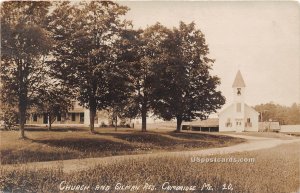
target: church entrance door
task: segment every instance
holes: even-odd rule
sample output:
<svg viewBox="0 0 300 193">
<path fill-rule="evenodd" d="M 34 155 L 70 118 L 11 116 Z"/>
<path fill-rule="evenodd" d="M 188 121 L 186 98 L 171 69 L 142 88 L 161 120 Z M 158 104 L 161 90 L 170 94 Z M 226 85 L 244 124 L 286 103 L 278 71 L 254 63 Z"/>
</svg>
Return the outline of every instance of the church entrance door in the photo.
<svg viewBox="0 0 300 193">
<path fill-rule="evenodd" d="M 235 119 L 235 122 L 236 132 L 242 132 L 244 130 L 243 127 L 243 119 Z"/>
</svg>

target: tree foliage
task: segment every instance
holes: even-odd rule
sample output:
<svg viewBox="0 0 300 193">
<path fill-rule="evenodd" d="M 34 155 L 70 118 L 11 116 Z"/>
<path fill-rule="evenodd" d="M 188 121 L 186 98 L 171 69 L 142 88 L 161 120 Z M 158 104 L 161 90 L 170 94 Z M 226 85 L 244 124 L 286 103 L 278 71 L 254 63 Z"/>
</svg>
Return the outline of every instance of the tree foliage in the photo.
<svg viewBox="0 0 300 193">
<path fill-rule="evenodd" d="M 45 58 L 51 48 L 51 40 L 48 35 L 48 32 L 45 28 L 45 22 L 50 4 L 49 2 L 24 2 L 20 1 L 16 2 L 3 2 L 1 5 L 1 62 L 1 78 L 2 86 L 1 99 L 3 103 L 16 106 L 18 107 L 19 121 L 21 133 L 21 138 L 25 138 L 24 131 L 24 126 L 26 119 L 26 110 L 32 105 L 39 95 L 39 91 L 46 83 L 43 78 L 45 71 Z"/>
<path fill-rule="evenodd" d="M 149 27 L 144 30 L 131 31 L 131 34 L 129 35 L 131 44 L 129 47 L 130 52 L 127 53 L 127 61 L 129 66 L 130 72 L 131 81 L 134 91 L 130 98 L 130 102 L 127 106 L 127 112 L 132 116 L 137 116 L 142 118 L 142 131 L 146 131 L 146 120 L 148 115 L 152 110 L 152 106 L 154 86 L 155 78 L 154 73 L 156 65 L 162 65 L 161 63 L 163 55 L 163 50 L 162 52 L 164 41 L 166 40 L 167 36 L 169 30 L 165 27 L 158 23 L 154 25 Z"/>
<path fill-rule="evenodd" d="M 0 108 L 2 108 L 1 110 L 3 114 L 3 115 L 0 119 L 1 122 L 2 120 L 4 125 L 4 129 L 9 130 L 11 130 L 12 127 L 16 126 L 16 124 L 18 121 L 18 113 L 16 109 L 12 106 L 3 106 Z"/>
<path fill-rule="evenodd" d="M 210 71 L 212 67 L 213 60 L 208 58 L 209 50 L 202 32 L 196 29 L 194 23 L 186 24 L 181 21 L 179 28 L 175 28 L 169 33 L 168 40 L 164 45 L 164 56 L 162 61 L 155 68 L 155 81 L 156 79 L 155 90 L 153 96 L 155 98 L 154 105 L 155 113 L 166 120 L 177 119 L 177 130 L 179 131 L 183 120 L 188 121 L 195 119 L 195 118 L 206 119 L 210 113 L 215 112 L 225 103 L 225 99 L 217 89 L 217 87 L 220 83 L 219 78 L 210 74 Z"/>
<path fill-rule="evenodd" d="M 78 99 L 82 105 L 90 110 L 90 130 L 94 133 L 94 119 L 96 111 L 107 108 L 113 98 L 111 91 L 116 90 L 112 88 L 119 86 L 111 84 L 117 78 L 118 68 L 115 63 L 116 57 L 115 44 L 119 38 L 119 34 L 127 24 L 126 21 L 123 21 L 119 18 L 126 13 L 127 8 L 116 3 L 108 1 L 93 1 L 81 3 L 78 5 L 71 5 L 67 2 L 63 2 L 52 14 L 52 22 L 48 28 L 53 32 L 54 38 L 58 41 L 53 53 L 54 59 L 52 65 L 56 72 L 58 72 L 56 77 L 62 80 L 76 91 L 78 95 Z M 117 85 L 121 81 L 115 81 Z M 64 72 L 68 72 L 67 76 Z"/>
<path fill-rule="evenodd" d="M 253 108 L 260 113 L 260 121 L 268 121 L 272 120 L 273 121 L 277 121 L 281 124 L 286 125 L 293 125 L 300 124 L 300 105 L 296 103 L 293 103 L 290 107 L 277 104 L 276 104 L 272 102 L 269 103 L 257 105 Z"/>
</svg>

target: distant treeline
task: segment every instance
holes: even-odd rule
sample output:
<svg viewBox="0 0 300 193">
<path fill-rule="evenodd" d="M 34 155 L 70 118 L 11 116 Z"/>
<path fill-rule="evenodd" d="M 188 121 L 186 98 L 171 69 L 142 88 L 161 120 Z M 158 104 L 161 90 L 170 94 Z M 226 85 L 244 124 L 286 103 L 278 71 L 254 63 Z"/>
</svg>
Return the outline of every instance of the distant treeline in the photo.
<svg viewBox="0 0 300 193">
<path fill-rule="evenodd" d="M 284 106 L 271 102 L 269 103 L 257 105 L 254 107 L 260 114 L 259 120 L 262 121 L 271 121 L 269 120 L 281 122 L 280 123 L 280 124 L 285 125 L 291 125 L 300 124 L 300 104 L 294 103 L 289 107 L 290 106 Z"/>
</svg>

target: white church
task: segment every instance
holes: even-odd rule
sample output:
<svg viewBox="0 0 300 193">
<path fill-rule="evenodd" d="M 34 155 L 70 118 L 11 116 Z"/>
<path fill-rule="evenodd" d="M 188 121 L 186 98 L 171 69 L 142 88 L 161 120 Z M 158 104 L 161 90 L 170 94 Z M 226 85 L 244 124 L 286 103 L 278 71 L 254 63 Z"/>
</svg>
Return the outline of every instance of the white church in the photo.
<svg viewBox="0 0 300 193">
<path fill-rule="evenodd" d="M 245 131 L 258 131 L 258 123 L 259 113 L 245 103 L 246 86 L 240 71 L 238 71 L 232 86 L 233 90 L 233 102 L 230 106 L 223 110 L 219 113 L 219 132 L 230 131 L 242 132 Z"/>
</svg>

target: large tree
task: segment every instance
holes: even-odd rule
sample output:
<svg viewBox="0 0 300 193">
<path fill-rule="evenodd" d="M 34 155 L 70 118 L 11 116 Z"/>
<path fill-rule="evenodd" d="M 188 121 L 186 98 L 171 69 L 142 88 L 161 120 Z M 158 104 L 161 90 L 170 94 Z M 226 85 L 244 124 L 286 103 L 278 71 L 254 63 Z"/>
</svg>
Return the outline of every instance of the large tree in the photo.
<svg viewBox="0 0 300 193">
<path fill-rule="evenodd" d="M 131 72 L 131 81 L 134 88 L 134 91 L 132 96 L 130 102 L 127 107 L 127 112 L 132 115 L 141 116 L 142 120 L 142 131 L 145 132 L 146 130 L 146 123 L 148 114 L 153 110 L 151 106 L 153 99 L 153 91 L 155 80 L 154 72 L 156 67 L 162 64 L 163 58 L 163 45 L 166 40 L 168 36 L 169 30 L 165 27 L 158 23 L 154 25 L 149 27 L 144 30 L 138 30 L 132 33 L 131 36 L 132 47 L 128 55 L 128 61 L 130 66 Z"/>
<path fill-rule="evenodd" d="M 213 62 L 213 60 L 208 58 L 209 50 L 202 32 L 196 28 L 194 23 L 186 24 L 181 21 L 179 28 L 174 28 L 171 33 L 169 33 L 168 39 L 163 46 L 164 50 L 161 65 L 156 65 L 155 70 L 156 83 L 154 87 L 155 91 L 153 96 L 155 100 L 153 106 L 156 114 L 167 120 L 176 119 L 177 121 L 177 131 L 180 131 L 182 121 L 189 121 L 195 119 L 195 118 L 206 119 L 210 113 L 214 112 L 225 103 L 225 99 L 217 89 L 217 87 L 220 83 L 219 78 L 210 74 Z"/>
<path fill-rule="evenodd" d="M 56 77 L 74 89 L 78 94 L 77 98 L 82 105 L 89 109 L 90 113 L 90 129 L 93 134 L 94 131 L 94 122 L 96 111 L 107 108 L 110 103 L 111 97 L 110 93 L 110 88 L 111 68 L 116 59 L 115 50 L 115 43 L 119 38 L 119 34 L 128 23 L 122 20 L 121 16 L 127 12 L 127 7 L 121 6 L 114 2 L 106 1 L 90 1 L 71 5 L 67 2 L 60 3 L 52 14 L 52 21 L 49 25 L 49 29 L 53 32 L 54 37 L 57 41 L 53 55 L 54 59 L 51 66 L 58 72 Z"/>
<path fill-rule="evenodd" d="M 49 10 L 50 2 L 11 1 L 1 3 L 1 72 L 1 83 L 2 81 L 1 99 L 4 104 L 16 106 L 18 110 L 20 130 L 20 137 L 25 138 L 24 127 L 26 120 L 26 112 L 31 105 L 33 104 L 37 96 L 38 98 L 40 88 L 45 84 L 43 77 L 46 72 L 45 58 L 51 48 L 52 41 L 49 37 L 49 33 L 45 28 L 45 20 Z"/>
<path fill-rule="evenodd" d="M 107 81 L 109 89 L 108 97 L 110 98 L 108 106 L 108 110 L 112 116 L 112 120 L 116 123 L 114 123 L 116 131 L 117 129 L 118 118 L 132 118 L 126 107 L 130 104 L 132 95 L 134 91 L 133 83 L 131 76 L 131 68 L 132 56 L 133 52 L 132 45 L 132 35 L 134 35 L 134 30 L 130 29 L 125 29 L 120 32 L 120 38 L 116 41 L 115 45 L 115 49 L 113 50 L 115 57 L 110 63 L 107 73 L 108 74 Z"/>
</svg>

